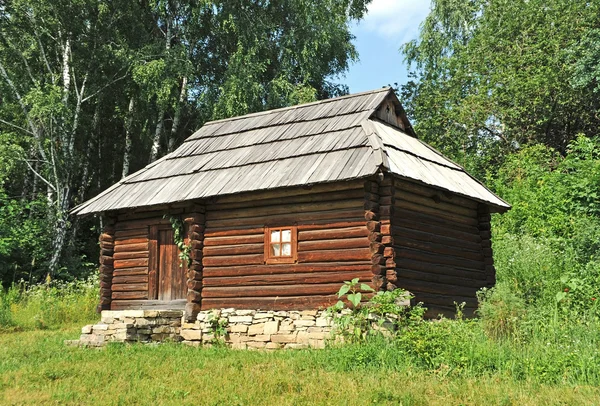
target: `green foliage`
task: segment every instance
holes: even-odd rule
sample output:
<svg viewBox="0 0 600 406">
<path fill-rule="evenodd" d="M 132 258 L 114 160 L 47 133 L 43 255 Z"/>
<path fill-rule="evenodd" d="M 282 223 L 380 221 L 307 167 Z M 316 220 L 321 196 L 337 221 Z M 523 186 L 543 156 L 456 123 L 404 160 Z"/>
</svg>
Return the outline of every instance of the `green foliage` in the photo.
<svg viewBox="0 0 600 406">
<path fill-rule="evenodd" d="M 403 46 L 402 51 L 414 70 L 413 79 L 403 87 L 403 98 L 409 114 L 415 120 L 418 135 L 481 176 L 501 164 L 505 155 L 525 145 L 541 143 L 564 153 L 569 143 L 580 133 L 595 136 L 599 123 L 597 96 L 598 27 L 599 3 L 577 0 L 503 0 L 491 2 L 480 0 L 434 0 L 429 14 L 421 27 L 419 38 Z"/>
<path fill-rule="evenodd" d="M 179 253 L 180 263 L 180 267 L 184 266 L 185 263 L 188 268 L 191 264 L 191 243 L 186 243 L 184 239 L 185 238 L 184 225 L 181 219 L 177 217 L 169 216 L 165 215 L 164 218 L 168 218 L 172 226 L 175 245 L 178 247 Z"/>
<path fill-rule="evenodd" d="M 95 310 L 97 304 L 99 284 L 96 277 L 85 280 L 77 280 L 70 282 L 54 281 L 47 283 L 29 286 L 25 283 L 15 284 L 6 290 L 0 289 L 0 330 L 22 329 L 55 329 L 65 325 L 77 323 L 82 324 L 90 321 L 97 317 Z"/>
</svg>

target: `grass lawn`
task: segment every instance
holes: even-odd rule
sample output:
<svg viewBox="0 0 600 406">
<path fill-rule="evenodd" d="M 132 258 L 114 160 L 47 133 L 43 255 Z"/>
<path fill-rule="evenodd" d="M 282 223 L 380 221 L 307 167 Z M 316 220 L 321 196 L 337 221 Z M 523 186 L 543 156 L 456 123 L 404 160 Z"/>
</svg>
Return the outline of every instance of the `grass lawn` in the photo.
<svg viewBox="0 0 600 406">
<path fill-rule="evenodd" d="M 132 345 L 115 345 L 100 350 L 65 347 L 62 340 L 77 338 L 79 326 L 75 326 L 57 331 L 32 331 L 0 334 L 0 404 L 189 404 L 212 405 L 351 405 L 356 404 L 423 405 L 470 405 L 474 404 L 527 405 L 570 405 L 599 404 L 600 388 L 588 386 L 545 385 L 494 375 L 475 378 L 448 375 L 441 371 L 426 372 L 409 367 L 392 370 L 368 367 L 354 367 L 341 349 L 264 352 L 238 351 L 220 348 L 201 349 L 172 344 L 156 346 Z"/>
</svg>

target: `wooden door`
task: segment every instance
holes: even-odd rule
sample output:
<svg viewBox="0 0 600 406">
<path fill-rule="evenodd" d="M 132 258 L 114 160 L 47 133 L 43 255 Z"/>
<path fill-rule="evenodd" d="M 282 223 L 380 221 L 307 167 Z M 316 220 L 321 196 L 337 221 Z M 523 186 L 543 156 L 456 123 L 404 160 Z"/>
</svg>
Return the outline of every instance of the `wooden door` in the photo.
<svg viewBox="0 0 600 406">
<path fill-rule="evenodd" d="M 157 248 L 158 258 L 157 280 L 158 278 L 158 295 L 157 299 L 163 301 L 168 301 L 180 299 L 184 299 L 186 294 L 186 290 L 185 271 L 184 267 L 180 266 L 181 261 L 179 257 L 178 249 L 174 242 L 173 229 L 158 230 Z"/>
</svg>

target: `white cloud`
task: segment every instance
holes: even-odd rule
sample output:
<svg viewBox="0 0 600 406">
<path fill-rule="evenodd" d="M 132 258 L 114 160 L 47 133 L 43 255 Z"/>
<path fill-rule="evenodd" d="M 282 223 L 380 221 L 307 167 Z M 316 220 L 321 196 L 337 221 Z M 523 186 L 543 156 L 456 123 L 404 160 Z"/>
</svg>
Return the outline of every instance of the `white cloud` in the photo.
<svg viewBox="0 0 600 406">
<path fill-rule="evenodd" d="M 430 0 L 373 0 L 368 7 L 368 13 L 364 19 L 360 24 L 362 29 L 373 32 L 384 39 L 399 43 L 406 42 L 417 37 L 419 25 L 430 11 Z"/>
</svg>

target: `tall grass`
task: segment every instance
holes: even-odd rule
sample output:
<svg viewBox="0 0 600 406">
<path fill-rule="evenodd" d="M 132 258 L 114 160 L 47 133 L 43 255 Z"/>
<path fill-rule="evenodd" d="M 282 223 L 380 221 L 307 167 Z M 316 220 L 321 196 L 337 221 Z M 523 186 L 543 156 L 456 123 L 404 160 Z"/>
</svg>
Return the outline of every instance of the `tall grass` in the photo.
<svg viewBox="0 0 600 406">
<path fill-rule="evenodd" d="M 93 320 L 97 317 L 95 310 L 98 300 L 98 285 L 97 278 L 93 277 L 86 280 L 79 280 L 68 282 L 54 281 L 39 285 L 27 286 L 23 283 L 13 285 L 6 290 L 0 289 L 0 331 L 59 328 L 67 324 L 84 323 Z"/>
</svg>

